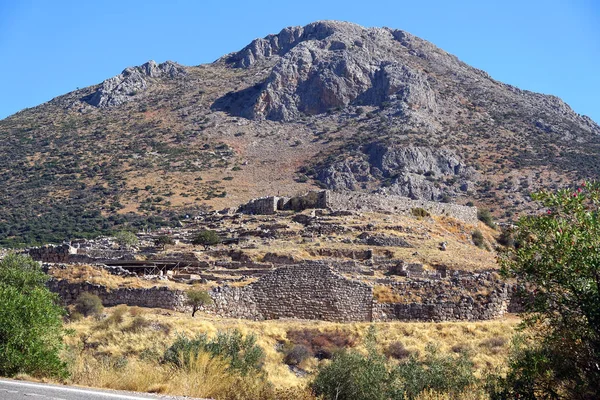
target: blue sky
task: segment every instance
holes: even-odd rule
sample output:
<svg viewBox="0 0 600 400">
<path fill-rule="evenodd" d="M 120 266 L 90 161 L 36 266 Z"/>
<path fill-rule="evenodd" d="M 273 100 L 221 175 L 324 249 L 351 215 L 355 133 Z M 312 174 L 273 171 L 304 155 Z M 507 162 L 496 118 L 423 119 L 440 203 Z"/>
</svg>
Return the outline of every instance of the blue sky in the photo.
<svg viewBox="0 0 600 400">
<path fill-rule="evenodd" d="M 600 124 L 600 0 L 500 0 L 344 1 L 240 1 L 180 0 L 158 1 L 111 0 L 91 1 L 0 0 L 0 119 L 24 108 L 34 106 L 77 88 L 98 83 L 132 65 L 139 65 L 150 59 L 158 61 L 173 60 L 188 66 L 211 62 L 222 55 L 240 49 L 255 38 L 278 32 L 284 27 L 326 19 L 351 21 L 366 26 L 386 26 L 405 30 L 430 41 L 475 67 L 483 69 L 496 79 L 525 89 L 560 96 L 577 112 L 588 115 Z"/>
</svg>

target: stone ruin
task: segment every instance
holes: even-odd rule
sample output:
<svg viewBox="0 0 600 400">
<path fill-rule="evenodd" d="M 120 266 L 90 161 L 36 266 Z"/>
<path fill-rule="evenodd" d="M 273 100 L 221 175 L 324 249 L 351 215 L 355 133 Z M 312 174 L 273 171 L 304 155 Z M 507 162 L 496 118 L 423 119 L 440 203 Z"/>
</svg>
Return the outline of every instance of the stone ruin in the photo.
<svg viewBox="0 0 600 400">
<path fill-rule="evenodd" d="M 373 297 L 373 287 L 365 283 L 347 278 L 336 272 L 328 264 L 315 262 L 281 267 L 263 276 L 253 283 L 240 287 L 226 285 L 215 288 L 209 292 L 215 303 L 205 308 L 207 312 L 224 317 L 260 320 L 291 318 L 340 322 L 359 321 L 432 321 L 487 320 L 500 317 L 507 312 L 519 312 L 523 310 L 523 303 L 515 287 L 497 279 L 492 271 L 466 276 L 455 276 L 449 279 L 428 279 L 418 278 L 392 284 L 396 292 L 407 295 L 406 301 L 395 303 L 378 303 Z M 66 304 L 72 304 L 82 292 L 88 292 L 98 295 L 106 306 L 122 304 L 145 307 L 162 308 L 184 311 L 188 309 L 185 303 L 185 293 L 179 290 L 171 290 L 165 287 L 109 289 L 89 282 L 74 283 L 63 280 L 51 280 L 48 284 L 51 290 L 58 293 Z M 422 293 L 422 298 L 419 302 L 411 298 L 410 293 Z"/>
<path fill-rule="evenodd" d="M 324 190 L 316 192 L 309 192 L 304 195 L 291 198 L 272 196 L 254 199 L 238 208 L 238 212 L 259 215 L 270 215 L 280 211 L 290 210 L 299 211 L 307 209 L 329 209 L 333 211 L 344 211 L 349 210 L 365 212 L 385 212 L 406 215 L 411 215 L 414 209 L 422 209 L 435 216 L 448 216 L 462 221 L 469 224 L 477 224 L 477 208 L 454 204 L 412 199 L 403 196 L 347 191 L 338 191 Z"/>
</svg>

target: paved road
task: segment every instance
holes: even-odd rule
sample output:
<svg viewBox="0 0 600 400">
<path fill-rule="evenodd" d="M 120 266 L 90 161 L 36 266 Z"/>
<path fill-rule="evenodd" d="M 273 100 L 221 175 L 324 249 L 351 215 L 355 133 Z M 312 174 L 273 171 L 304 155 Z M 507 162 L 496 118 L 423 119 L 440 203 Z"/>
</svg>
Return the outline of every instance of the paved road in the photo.
<svg viewBox="0 0 600 400">
<path fill-rule="evenodd" d="M 81 400 L 85 399 L 96 400 L 148 400 L 146 399 L 162 400 L 171 399 L 169 400 L 184 399 L 181 397 L 177 397 L 161 396 L 131 392 L 98 390 L 94 389 L 66 386 L 40 384 L 31 382 L 0 379 L 0 400 Z"/>
</svg>

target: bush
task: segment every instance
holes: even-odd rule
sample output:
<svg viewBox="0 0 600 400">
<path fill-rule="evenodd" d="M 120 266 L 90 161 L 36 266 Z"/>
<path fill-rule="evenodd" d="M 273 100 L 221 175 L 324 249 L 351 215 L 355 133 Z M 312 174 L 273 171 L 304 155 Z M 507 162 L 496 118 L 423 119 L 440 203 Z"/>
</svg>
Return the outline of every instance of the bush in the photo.
<svg viewBox="0 0 600 400">
<path fill-rule="evenodd" d="M 221 242 L 220 238 L 216 231 L 212 230 L 202 230 L 196 234 L 192 240 L 192 244 L 197 245 L 203 245 L 206 251 L 211 247 L 209 246 L 215 245 Z"/>
<path fill-rule="evenodd" d="M 287 352 L 284 358 L 284 363 L 291 366 L 296 366 L 303 362 L 306 359 L 312 356 L 310 349 L 303 345 L 295 345 Z"/>
<path fill-rule="evenodd" d="M 101 299 L 96 295 L 86 292 L 84 292 L 76 299 L 75 304 L 75 310 L 85 316 L 99 316 L 103 311 L 103 307 Z"/>
<path fill-rule="evenodd" d="M 430 216 L 430 213 L 424 209 L 419 207 L 415 208 L 412 208 L 411 211 L 412 215 L 419 218 L 425 218 Z"/>
<path fill-rule="evenodd" d="M 481 248 L 485 248 L 485 242 L 484 237 L 481 231 L 479 230 L 474 230 L 476 231 L 472 232 L 472 238 L 473 242 L 477 247 Z"/>
<path fill-rule="evenodd" d="M 482 222 L 488 226 L 493 229 L 496 229 L 496 226 L 494 222 L 494 219 L 491 213 L 488 209 L 479 209 L 477 215 L 478 219 Z"/>
<path fill-rule="evenodd" d="M 474 375 L 474 364 L 464 353 L 457 357 L 440 354 L 437 348 L 431 344 L 426 347 L 426 355 L 422 361 L 411 355 L 408 360 L 398 366 L 396 371 L 397 379 L 401 382 L 400 387 L 404 396 L 410 399 L 416 398 L 420 394 L 427 390 L 435 392 L 451 394 L 453 398 L 459 398 L 459 395 L 477 382 L 477 380 Z"/>
<path fill-rule="evenodd" d="M 129 325 L 122 329 L 123 332 L 129 332 L 138 333 L 147 328 L 150 326 L 151 322 L 149 321 L 144 317 L 140 315 L 139 315 L 135 317 L 134 318 Z"/>
<path fill-rule="evenodd" d="M 515 245 L 515 241 L 514 239 L 512 230 L 510 228 L 504 227 L 501 232 L 497 239 L 496 239 L 499 244 L 506 247 L 514 247 Z"/>
<path fill-rule="evenodd" d="M 389 358 L 393 358 L 399 360 L 405 359 L 410 356 L 410 352 L 406 349 L 402 343 L 398 341 L 393 341 L 395 342 L 390 343 L 385 351 L 385 355 Z"/>
<path fill-rule="evenodd" d="M 321 396 L 325 399 L 346 400 L 386 400 L 394 397 L 393 380 L 382 357 L 376 355 L 365 356 L 355 351 L 343 351 L 334 356 L 332 362 L 320 368 L 311 386 L 315 396 Z"/>
<path fill-rule="evenodd" d="M 287 336 L 290 341 L 295 344 L 302 345 L 308 348 L 314 356 L 320 360 L 325 359 L 331 359 L 334 353 L 342 349 L 352 347 L 354 346 L 356 341 L 354 337 L 347 333 L 339 330 L 321 332 L 314 329 L 305 329 L 301 330 L 293 330 L 287 332 Z"/>
<path fill-rule="evenodd" d="M 61 318 L 67 313 L 58 304 L 58 297 L 47 289 L 45 285 L 48 277 L 37 263 L 27 256 L 9 254 L 0 263 L 0 376 L 12 376 L 23 373 L 38 377 L 49 376 L 66 377 L 67 371 L 65 363 L 60 360 L 59 353 L 63 346 L 62 339 L 64 332 Z"/>
<path fill-rule="evenodd" d="M 411 354 L 408 359 L 394 367 L 386 364 L 385 358 L 375 350 L 375 330 L 371 328 L 366 340 L 367 356 L 363 355 L 355 351 L 336 353 L 331 363 L 320 368 L 311 386 L 315 395 L 321 396 L 325 399 L 336 399 L 340 400 L 349 399 L 414 399 L 426 392 L 432 392 L 450 394 L 454 398 L 460 398 L 462 393 L 476 384 L 477 380 L 474 376 L 474 365 L 465 354 L 458 357 L 439 354 L 437 348 L 431 345 L 427 345 L 425 358 L 421 360 Z"/>
<path fill-rule="evenodd" d="M 200 335 L 193 339 L 189 339 L 184 336 L 180 336 L 176 340 L 164 353 L 163 360 L 176 366 L 182 368 L 186 368 L 190 360 L 196 357 L 202 352 L 206 352 L 210 354 L 214 357 L 221 357 L 229 363 L 229 368 L 244 375 L 254 372 L 262 370 L 264 358 L 264 352 L 256 343 L 256 337 L 253 335 L 248 335 L 244 338 L 239 330 L 235 330 L 227 332 L 218 332 L 215 338 L 210 340 L 204 334 Z"/>
</svg>

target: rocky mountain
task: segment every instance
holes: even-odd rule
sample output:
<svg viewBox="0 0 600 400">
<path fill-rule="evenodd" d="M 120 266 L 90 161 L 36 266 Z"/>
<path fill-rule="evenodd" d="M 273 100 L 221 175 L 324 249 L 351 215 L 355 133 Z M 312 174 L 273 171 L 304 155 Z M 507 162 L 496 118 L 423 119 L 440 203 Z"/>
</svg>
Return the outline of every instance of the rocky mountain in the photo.
<svg viewBox="0 0 600 400">
<path fill-rule="evenodd" d="M 253 197 L 271 194 L 291 195 L 317 187 L 399 194 L 416 198 L 474 204 L 492 209 L 497 217 L 509 219 L 530 207 L 528 193 L 540 187 L 564 187 L 581 178 L 597 178 L 600 171 L 600 127 L 588 117 L 577 114 L 559 98 L 522 90 L 495 80 L 430 43 L 401 30 L 385 28 L 366 28 L 346 22 L 320 21 L 301 27 L 284 28 L 280 33 L 255 40 L 240 51 L 225 56 L 211 64 L 189 67 L 170 62 L 127 68 L 122 73 L 95 86 L 77 90 L 0 121 L 0 183 L 5 190 L 0 195 L 0 244 L 13 245 L 93 235 L 126 226 L 151 227 L 172 223 L 203 208 L 232 207 Z"/>
</svg>

